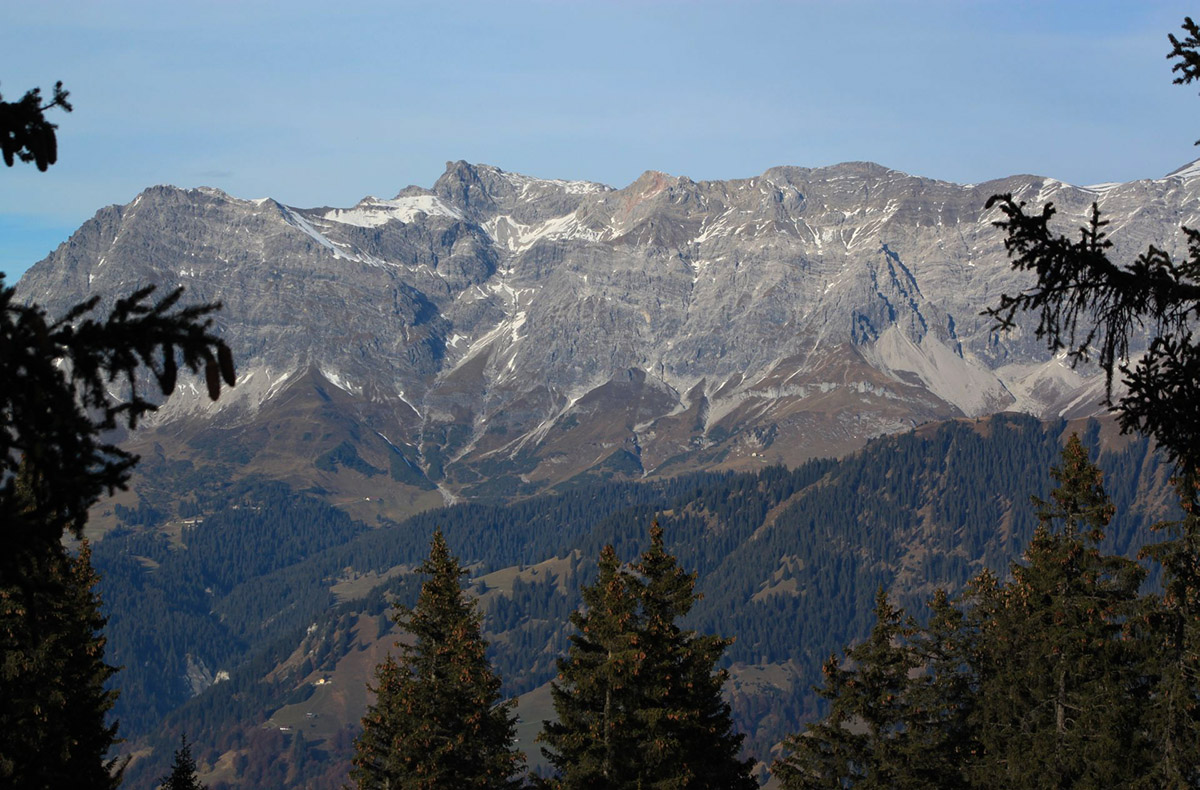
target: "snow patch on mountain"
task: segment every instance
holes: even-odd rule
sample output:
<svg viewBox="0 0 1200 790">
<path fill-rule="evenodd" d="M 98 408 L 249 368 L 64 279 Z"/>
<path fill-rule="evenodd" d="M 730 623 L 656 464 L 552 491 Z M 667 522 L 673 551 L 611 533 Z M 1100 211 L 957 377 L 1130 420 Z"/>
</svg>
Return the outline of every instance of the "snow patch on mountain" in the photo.
<svg viewBox="0 0 1200 790">
<path fill-rule="evenodd" d="M 356 259 L 355 257 L 342 251 L 337 245 L 317 230 L 311 223 L 295 210 L 287 206 L 280 204 L 286 220 L 289 224 L 298 229 L 332 253 L 337 258 Z"/>
<path fill-rule="evenodd" d="M 508 215 L 500 215 L 482 224 L 482 228 L 494 242 L 511 252 L 517 253 L 524 252 L 543 239 L 553 240 L 583 239 L 596 242 L 602 238 L 603 233 L 585 226 L 580 222 L 577 211 L 562 216 L 532 225 L 521 224 Z"/>
<path fill-rule="evenodd" d="M 384 200 L 370 196 L 351 209 L 333 209 L 323 215 L 325 219 L 343 224 L 372 228 L 394 221 L 409 224 L 422 215 L 447 217 L 456 220 L 463 220 L 463 215 L 434 195 L 413 195 Z"/>
<path fill-rule="evenodd" d="M 1197 159 L 1173 171 L 1161 180 L 1172 179 L 1177 179 L 1187 181 L 1200 175 L 1200 159 Z"/>
<path fill-rule="evenodd" d="M 395 389 L 398 399 L 412 410 L 420 419 L 425 420 L 421 410 L 409 400 L 404 389 L 398 386 Z"/>
<path fill-rule="evenodd" d="M 295 365 L 280 369 L 265 364 L 238 369 L 236 387 L 222 390 L 220 399 L 214 402 L 208 397 L 207 390 L 195 379 L 181 379 L 174 394 L 161 405 L 146 421 L 148 425 L 161 425 L 183 417 L 194 416 L 211 416 L 220 411 L 234 413 L 252 413 L 288 386 L 300 369 Z"/>
<path fill-rule="evenodd" d="M 361 396 L 363 391 L 362 386 L 356 384 L 351 381 L 342 373 L 332 367 L 324 366 L 319 366 L 319 370 L 322 376 L 333 385 L 352 395 Z"/>
</svg>

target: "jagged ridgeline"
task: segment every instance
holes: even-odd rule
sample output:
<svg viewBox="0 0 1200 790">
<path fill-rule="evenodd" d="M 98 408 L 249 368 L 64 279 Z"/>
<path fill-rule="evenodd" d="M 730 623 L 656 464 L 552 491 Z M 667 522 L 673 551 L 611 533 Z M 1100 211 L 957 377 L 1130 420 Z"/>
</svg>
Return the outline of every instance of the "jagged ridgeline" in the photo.
<svg viewBox="0 0 1200 790">
<path fill-rule="evenodd" d="M 368 528 L 316 496 L 269 481 L 190 480 L 189 516 L 183 527 L 147 523 L 110 534 L 95 547 L 94 560 L 102 574 L 112 661 L 126 666 L 116 680 L 122 691 L 118 710 L 131 750 L 153 744 L 155 753 L 130 767 L 130 787 L 148 786 L 161 772 L 183 730 L 211 779 L 249 787 L 279 781 L 335 787 L 348 763 L 351 736 L 363 711 L 370 669 L 397 635 L 390 627 L 388 601 L 415 602 L 420 580 L 411 570 L 422 561 L 435 526 L 471 570 L 472 591 L 480 597 L 492 659 L 510 694 L 521 695 L 523 747 L 536 758 L 532 737 L 549 711 L 546 686 L 566 645 L 567 615 L 579 605 L 579 585 L 590 582 L 600 547 L 612 542 L 625 560 L 643 550 L 649 522 L 657 515 L 681 567 L 697 570 L 700 599 L 687 624 L 737 640 L 726 655 L 732 669 L 730 692 L 737 723 L 757 758 L 818 710 L 812 689 L 825 658 L 870 631 L 875 590 L 882 584 L 912 611 L 940 585 L 955 590 L 984 566 L 1002 571 L 1027 542 L 1035 525 L 1028 497 L 1046 494 L 1065 431 L 1079 430 L 1100 461 L 1117 511 L 1105 548 L 1132 556 L 1151 534 L 1147 525 L 1170 514 L 1167 471 L 1142 440 L 1103 443 L 1099 423 L 1046 423 L 1027 416 L 1006 414 L 982 420 L 955 420 L 872 442 L 856 456 L 748 473 L 707 473 L 643 483 L 589 482 L 510 505 L 463 504 Z"/>
<path fill-rule="evenodd" d="M 1121 257 L 1155 245 L 1175 255 L 1187 248 L 1180 225 L 1199 222 L 1200 168 L 1186 168 L 1164 178 L 1081 188 L 1040 176 L 1016 176 L 971 186 L 932 180 L 861 162 L 821 168 L 775 167 L 753 178 L 700 182 L 650 171 L 625 188 L 537 178 L 454 161 L 431 188 L 408 187 L 389 199 L 366 198 L 351 208 L 296 208 L 268 199 L 246 200 L 212 189 L 148 188 L 127 205 L 106 207 L 22 278 L 17 291 L 55 314 L 94 294 L 104 307 L 138 285 L 185 286 L 188 300 L 224 302 L 217 320 L 239 368 L 238 386 L 214 405 L 186 385 L 126 445 L 149 459 L 135 473 L 134 488 L 159 510 L 157 456 L 245 479 L 260 475 L 318 489 L 357 519 L 401 519 L 449 500 L 529 496 L 576 478 L 670 476 L 719 468 L 741 470 L 848 453 L 874 436 L 930 421 L 1013 410 L 1050 418 L 1095 415 L 1104 387 L 1098 372 L 1064 365 L 1028 329 L 1000 335 L 981 310 L 1026 284 L 1008 261 L 989 196 L 1006 192 L 1035 206 L 1053 200 L 1055 228 L 1072 236 L 1098 202 Z M 95 529 L 111 526 L 130 512 L 109 507 L 91 514 Z"/>
</svg>

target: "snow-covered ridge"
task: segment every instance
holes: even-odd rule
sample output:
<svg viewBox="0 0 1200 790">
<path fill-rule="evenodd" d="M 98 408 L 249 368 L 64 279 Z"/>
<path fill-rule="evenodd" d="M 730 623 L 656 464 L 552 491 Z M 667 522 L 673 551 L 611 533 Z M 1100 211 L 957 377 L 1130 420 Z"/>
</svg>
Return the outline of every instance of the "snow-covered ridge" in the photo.
<svg viewBox="0 0 1200 790">
<path fill-rule="evenodd" d="M 1162 180 L 1171 179 L 1189 180 L 1200 175 L 1200 158 L 1188 164 L 1181 167 L 1165 176 Z"/>
<path fill-rule="evenodd" d="M 324 213 L 324 219 L 360 227 L 377 227 L 392 221 L 407 223 L 412 222 L 418 215 L 443 216 L 458 220 L 463 220 L 463 215 L 434 195 L 415 195 L 386 200 L 373 197 L 366 198 L 353 208 L 347 209 L 334 209 Z"/>
<path fill-rule="evenodd" d="M 554 179 L 542 179 L 526 175 L 504 171 L 497 168 L 495 173 L 516 188 L 520 188 L 523 196 L 531 188 L 537 186 L 548 186 L 558 188 L 571 195 L 587 195 L 611 190 L 612 188 L 603 184 L 586 181 L 573 181 Z"/>
<path fill-rule="evenodd" d="M 332 253 L 335 259 L 341 259 L 353 261 L 379 267 L 395 265 L 366 253 L 358 251 L 346 243 L 332 240 L 318 230 L 296 210 L 278 203 L 286 221 L 312 239 L 318 244 Z"/>
</svg>

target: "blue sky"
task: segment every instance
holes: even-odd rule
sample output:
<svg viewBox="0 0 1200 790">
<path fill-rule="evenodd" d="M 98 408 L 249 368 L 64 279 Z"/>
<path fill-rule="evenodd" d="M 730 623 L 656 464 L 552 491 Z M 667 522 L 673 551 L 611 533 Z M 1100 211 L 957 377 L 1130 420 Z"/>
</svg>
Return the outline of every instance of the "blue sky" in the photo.
<svg viewBox="0 0 1200 790">
<path fill-rule="evenodd" d="M 1081 184 L 1158 177 L 1199 156 L 1200 86 L 1172 86 L 1166 38 L 1192 10 L 1185 3 L 1148 0 L 1069 2 L 810 1 L 780 2 L 358 2 L 344 5 L 327 2 L 55 2 L 8 3 L 0 27 L 0 93 L 11 102 L 31 87 L 66 83 L 76 112 L 58 115 L 61 160 L 44 175 L 30 166 L 0 169 L 0 269 L 11 278 L 45 255 L 104 204 L 126 203 L 150 184 L 212 185 L 244 198 L 271 196 L 293 206 L 350 205 L 366 195 L 391 196 L 408 184 L 431 185 L 449 160 L 464 159 L 543 177 L 594 180 L 623 187 L 648 168 L 703 179 L 748 177 L 776 165 L 818 166 L 867 159 L 918 175 L 970 183 L 1027 171 Z"/>
</svg>

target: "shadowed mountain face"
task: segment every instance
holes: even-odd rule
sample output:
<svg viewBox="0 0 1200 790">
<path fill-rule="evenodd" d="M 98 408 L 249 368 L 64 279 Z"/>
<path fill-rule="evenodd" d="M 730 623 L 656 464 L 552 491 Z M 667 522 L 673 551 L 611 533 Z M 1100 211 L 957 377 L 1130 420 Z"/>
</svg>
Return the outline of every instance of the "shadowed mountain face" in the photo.
<svg viewBox="0 0 1200 790">
<path fill-rule="evenodd" d="M 189 300 L 224 302 L 219 321 L 239 367 L 239 387 L 215 405 L 185 386 L 132 445 L 198 464 L 228 464 L 232 474 L 259 473 L 322 489 L 355 514 L 399 516 L 456 498 L 522 495 L 583 477 L 640 476 L 840 454 L 875 436 L 929 420 L 1010 410 L 1069 417 L 1097 411 L 1103 388 L 1093 371 L 1074 371 L 1047 354 L 1029 330 L 998 337 L 980 311 L 1023 283 L 1010 269 L 987 197 L 1005 191 L 1033 204 L 1054 201 L 1063 233 L 1083 224 L 1093 201 L 1100 203 L 1120 255 L 1156 244 L 1176 254 L 1184 247 L 1179 225 L 1198 224 L 1200 181 L 1189 168 L 1162 179 L 1084 188 L 1028 175 L 968 187 L 911 176 L 865 162 L 815 169 L 781 167 L 745 180 L 700 182 L 650 171 L 622 190 L 593 183 L 543 180 L 458 161 L 429 189 L 409 187 L 390 200 L 369 197 L 350 208 L 296 209 L 269 199 L 240 200 L 213 189 L 150 188 L 128 205 L 106 207 L 20 281 L 19 293 L 57 313 L 93 292 L 112 300 L 145 283 L 187 287 Z"/>
</svg>

